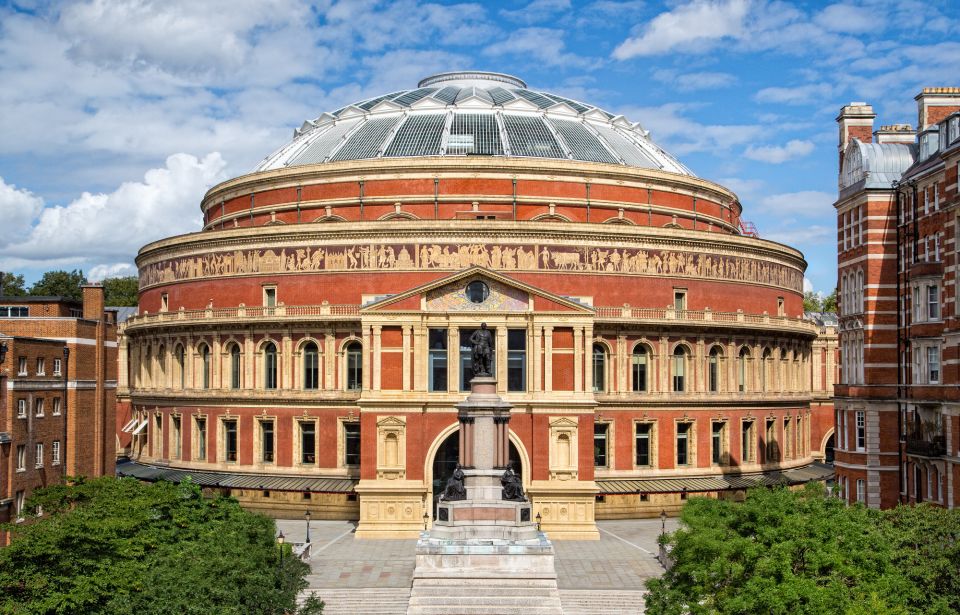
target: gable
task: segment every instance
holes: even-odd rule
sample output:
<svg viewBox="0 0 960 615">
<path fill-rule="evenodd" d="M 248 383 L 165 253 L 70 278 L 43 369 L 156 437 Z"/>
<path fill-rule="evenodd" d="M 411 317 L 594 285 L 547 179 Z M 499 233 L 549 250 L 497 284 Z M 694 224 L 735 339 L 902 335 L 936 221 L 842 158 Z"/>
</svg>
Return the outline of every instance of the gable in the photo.
<svg viewBox="0 0 960 615">
<path fill-rule="evenodd" d="M 529 311 L 530 303 L 529 294 L 517 288 L 509 286 L 482 276 L 478 275 L 431 290 L 426 293 L 426 311 L 452 311 L 463 312 L 476 311 L 520 312 Z M 467 285 L 475 281 L 480 281 L 487 285 L 489 293 L 486 299 L 479 303 L 472 302 L 466 292 Z"/>
</svg>

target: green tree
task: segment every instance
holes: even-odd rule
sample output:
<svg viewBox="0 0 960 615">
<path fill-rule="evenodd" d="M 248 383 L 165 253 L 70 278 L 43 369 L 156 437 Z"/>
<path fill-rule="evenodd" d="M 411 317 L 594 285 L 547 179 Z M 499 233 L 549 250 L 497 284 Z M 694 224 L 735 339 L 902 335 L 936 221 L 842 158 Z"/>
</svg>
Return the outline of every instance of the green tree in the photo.
<svg viewBox="0 0 960 615">
<path fill-rule="evenodd" d="M 24 276 L 8 272 L 0 272 L 0 295 L 5 296 L 22 296 L 26 295 Z"/>
<path fill-rule="evenodd" d="M 908 609 L 904 598 L 917 590 L 894 563 L 895 543 L 882 529 L 882 513 L 859 506 L 847 507 L 843 502 L 826 496 L 820 485 L 810 485 L 799 494 L 783 488 L 751 490 L 743 504 L 703 498 L 692 498 L 684 508 L 681 516 L 683 527 L 666 538 L 676 564 L 661 578 L 648 581 L 647 612 L 652 615 L 763 613 L 772 615 L 841 613 L 902 614 L 921 612 Z"/>
<path fill-rule="evenodd" d="M 885 527 L 893 542 L 895 563 L 916 588 L 908 597 L 911 612 L 937 614 L 960 614 L 960 512 L 923 504 L 916 506 L 902 506 L 884 512 Z"/>
<path fill-rule="evenodd" d="M 827 297 L 823 299 L 822 307 L 824 312 L 831 312 L 835 313 L 838 311 L 837 298 L 837 291 L 834 287 L 834 289 Z"/>
<path fill-rule="evenodd" d="M 86 282 L 82 270 L 74 270 L 70 272 L 59 270 L 45 272 L 41 278 L 30 288 L 29 294 L 35 296 L 59 296 L 73 299 L 78 301 L 82 299 L 82 293 L 81 286 Z"/>
<path fill-rule="evenodd" d="M 134 307 L 138 305 L 138 293 L 139 281 L 136 276 L 131 276 L 127 277 L 109 278 L 104 279 L 102 283 L 104 288 L 106 305 L 117 307 L 125 306 L 130 307 Z"/>
<path fill-rule="evenodd" d="M 274 540 L 274 521 L 242 509 L 234 498 L 204 498 L 196 484 L 144 484 L 134 480 L 107 477 L 39 490 L 30 500 L 29 506 L 42 506 L 46 515 L 34 523 L 4 527 L 15 534 L 10 546 L 0 551 L 0 613 L 60 614 L 67 613 L 134 615 L 209 614 L 237 615 L 314 614 L 322 612 L 322 603 L 314 598 L 297 610 L 296 595 L 306 587 L 305 576 L 309 568 L 290 552 L 290 544 L 281 546 L 285 551 L 280 567 L 280 548 Z"/>
<path fill-rule="evenodd" d="M 813 291 L 805 291 L 803 299 L 803 308 L 804 312 L 818 312 L 822 311 L 823 305 L 822 300 L 819 294 Z"/>
</svg>

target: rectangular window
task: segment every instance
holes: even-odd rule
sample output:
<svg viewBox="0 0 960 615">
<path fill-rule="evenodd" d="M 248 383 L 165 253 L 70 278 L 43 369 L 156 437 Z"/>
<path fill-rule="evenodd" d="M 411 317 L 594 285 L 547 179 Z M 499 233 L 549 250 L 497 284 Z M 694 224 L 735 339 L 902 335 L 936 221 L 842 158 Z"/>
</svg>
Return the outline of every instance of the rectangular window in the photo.
<svg viewBox="0 0 960 615">
<path fill-rule="evenodd" d="M 18 418 L 25 418 L 27 414 L 27 400 L 22 398 L 17 400 L 17 414 Z"/>
<path fill-rule="evenodd" d="M 726 422 L 713 422 L 711 426 L 711 445 L 712 463 L 716 465 L 724 464 Z"/>
<path fill-rule="evenodd" d="M 856 451 L 865 451 L 865 411 L 855 411 L 856 431 Z"/>
<path fill-rule="evenodd" d="M 26 445 L 17 445 L 16 470 L 19 471 L 25 471 L 26 467 Z"/>
<path fill-rule="evenodd" d="M 53 358 L 53 376 L 62 376 L 62 360 L 59 358 Z"/>
<path fill-rule="evenodd" d="M 303 373 L 304 377 L 303 388 L 306 390 L 315 390 L 319 389 L 319 381 L 320 367 L 319 362 L 320 356 L 318 351 L 318 347 L 310 343 L 302 354 L 303 358 Z M 238 386 L 233 388 L 240 388 Z"/>
<path fill-rule="evenodd" d="M 25 512 L 25 492 L 22 490 L 16 492 L 15 497 L 15 511 L 16 519 L 19 521 L 23 520 Z"/>
<path fill-rule="evenodd" d="M 195 420 L 197 441 L 196 440 L 195 458 L 199 460 L 206 460 L 207 456 L 206 448 L 207 434 L 207 422 L 205 418 L 196 418 Z"/>
<path fill-rule="evenodd" d="M 785 416 L 783 426 L 784 441 L 783 448 L 784 458 L 790 458 L 792 455 L 792 423 L 790 418 L 786 417 Z"/>
<path fill-rule="evenodd" d="M 940 356 L 939 347 L 935 346 L 929 346 L 926 348 L 927 360 L 927 367 L 928 383 L 933 384 L 939 383 L 940 379 Z"/>
<path fill-rule="evenodd" d="M 429 390 L 435 392 L 444 392 L 448 390 L 448 329 L 429 329 L 428 337 L 429 343 L 429 349 L 428 362 Z"/>
<path fill-rule="evenodd" d="M 781 317 L 785 315 L 785 305 L 783 297 L 777 297 L 777 315 Z"/>
<path fill-rule="evenodd" d="M 690 464 L 690 452 L 689 448 L 691 425 L 690 423 L 677 423 L 676 446 L 676 465 L 683 466 Z"/>
<path fill-rule="evenodd" d="M 45 375 L 45 358 L 37 358 L 36 363 L 36 375 Z"/>
<path fill-rule="evenodd" d="M 345 446 L 345 451 L 344 464 L 348 466 L 360 466 L 360 451 L 361 447 L 360 430 L 360 422 L 343 422 Z"/>
<path fill-rule="evenodd" d="M 44 444 L 41 442 L 35 444 L 35 468 L 42 468 L 44 464 Z"/>
<path fill-rule="evenodd" d="M 687 291 L 684 289 L 674 289 L 674 307 L 675 311 L 680 312 L 687 310 Z"/>
<path fill-rule="evenodd" d="M 18 357 L 18 376 L 27 376 L 27 357 Z"/>
<path fill-rule="evenodd" d="M 274 433 L 274 421 L 260 421 L 261 461 L 265 463 L 272 463 L 274 460 L 275 442 Z"/>
<path fill-rule="evenodd" d="M 929 320 L 935 321 L 940 319 L 939 287 L 936 285 L 927 286 L 928 321 Z"/>
<path fill-rule="evenodd" d="M 62 402 L 60 397 L 56 397 L 52 399 L 52 414 L 55 416 L 59 416 L 61 413 L 61 404 Z"/>
<path fill-rule="evenodd" d="M 52 452 L 51 464 L 55 466 L 60 464 L 61 459 L 60 457 L 61 453 L 60 448 L 60 440 L 56 440 L 52 442 L 52 447 L 51 454 Z"/>
<path fill-rule="evenodd" d="M 647 392 L 647 377 L 648 355 L 646 351 L 642 346 L 638 346 L 634 351 L 631 358 L 632 378 L 632 390 L 635 392 Z"/>
<path fill-rule="evenodd" d="M 359 344 L 353 343 L 347 346 L 346 355 L 347 380 L 346 387 L 348 391 L 360 391 L 362 387 L 362 372 L 363 352 Z"/>
<path fill-rule="evenodd" d="M 24 318 L 28 317 L 28 307 L 8 306 L 0 306 L 0 318 Z"/>
<path fill-rule="evenodd" d="M 918 322 L 922 321 L 922 317 L 921 313 L 922 305 L 920 297 L 920 287 L 913 287 L 913 315 L 914 321 Z"/>
<path fill-rule="evenodd" d="M 766 454 L 766 462 L 779 461 L 780 457 L 780 453 L 779 446 L 776 440 L 776 421 L 772 419 L 768 419 L 766 422 L 765 438 Z"/>
<path fill-rule="evenodd" d="M 754 421 L 743 421 L 741 424 L 741 462 L 746 463 L 753 462 L 755 458 L 753 446 L 753 435 Z"/>
<path fill-rule="evenodd" d="M 168 293 L 161 293 L 161 303 L 160 312 L 167 312 L 169 308 Z"/>
<path fill-rule="evenodd" d="M 636 466 L 651 466 L 651 447 L 652 423 L 636 423 Z"/>
<path fill-rule="evenodd" d="M 603 423 L 594 423 L 594 463 L 595 467 L 608 467 L 608 440 L 609 424 Z"/>
<path fill-rule="evenodd" d="M 459 360 L 460 376 L 460 391 L 469 391 L 470 382 L 474 375 L 472 368 L 472 358 L 471 354 L 472 346 L 470 339 L 476 329 L 460 329 L 460 356 Z M 496 341 L 497 337 L 495 329 L 490 328 L 489 330 L 492 336 L 491 361 L 491 369 L 492 373 L 496 374 Z"/>
<path fill-rule="evenodd" d="M 269 316 L 274 314 L 277 301 L 277 288 L 272 286 L 263 288 L 263 297 L 264 313 Z"/>
<path fill-rule="evenodd" d="M 173 446 L 172 459 L 180 459 L 182 451 L 182 436 L 181 425 L 182 427 L 181 417 L 177 416 L 171 416 L 171 426 L 173 442 Z"/>
<path fill-rule="evenodd" d="M 316 463 L 316 425 L 312 422 L 299 422 L 301 446 L 301 464 L 312 464 Z"/>
<path fill-rule="evenodd" d="M 154 430 L 152 446 L 152 452 L 155 457 L 161 457 L 163 452 L 162 439 L 163 430 L 162 415 L 157 413 L 154 418 Z"/>
<path fill-rule="evenodd" d="M 856 501 L 861 503 L 865 503 L 865 480 L 861 479 L 856 479 Z"/>
<path fill-rule="evenodd" d="M 224 440 L 224 460 L 227 462 L 237 462 L 238 440 L 237 420 L 223 420 Z"/>
<path fill-rule="evenodd" d="M 35 416 L 39 418 L 44 416 L 44 398 L 35 398 Z"/>
<path fill-rule="evenodd" d="M 507 331 L 508 352 L 507 377 L 508 391 L 521 392 L 526 390 L 526 353 L 527 331 L 524 329 L 511 329 Z"/>
</svg>

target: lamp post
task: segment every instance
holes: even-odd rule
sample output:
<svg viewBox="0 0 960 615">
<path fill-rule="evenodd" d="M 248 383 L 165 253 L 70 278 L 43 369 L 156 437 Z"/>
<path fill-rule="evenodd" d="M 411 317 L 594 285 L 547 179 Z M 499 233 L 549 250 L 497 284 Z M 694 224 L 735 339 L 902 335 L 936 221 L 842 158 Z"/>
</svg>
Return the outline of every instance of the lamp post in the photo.
<svg viewBox="0 0 960 615">
<path fill-rule="evenodd" d="M 277 537 L 277 540 L 279 548 L 279 552 L 278 569 L 282 570 L 283 556 L 283 546 L 285 541 L 285 537 L 281 529 Z"/>
<path fill-rule="evenodd" d="M 311 543 L 310 530 L 310 524 L 311 514 L 310 510 L 305 510 L 306 528 L 306 536 L 305 543 Z"/>
<path fill-rule="evenodd" d="M 425 511 L 422 518 L 423 520 L 424 531 L 427 531 L 429 518 L 428 514 Z"/>
</svg>

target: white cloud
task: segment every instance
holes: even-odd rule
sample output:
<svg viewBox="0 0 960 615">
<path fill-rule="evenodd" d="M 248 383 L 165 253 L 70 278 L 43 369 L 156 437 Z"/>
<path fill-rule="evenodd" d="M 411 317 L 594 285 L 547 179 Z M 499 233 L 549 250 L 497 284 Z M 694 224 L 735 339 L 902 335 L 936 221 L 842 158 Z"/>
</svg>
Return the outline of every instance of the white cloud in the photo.
<svg viewBox="0 0 960 615">
<path fill-rule="evenodd" d="M 136 266 L 131 263 L 114 263 L 112 264 L 102 264 L 96 265 L 89 270 L 86 275 L 87 280 L 91 282 L 98 282 L 108 278 L 134 276 L 138 274 Z"/>
<path fill-rule="evenodd" d="M 795 216 L 818 219 L 822 221 L 830 219 L 836 215 L 833 205 L 836 199 L 836 194 L 819 191 L 809 190 L 771 195 L 761 198 L 760 203 L 768 216 Z"/>
<path fill-rule="evenodd" d="M 680 155 L 693 152 L 707 151 L 718 152 L 754 141 L 762 135 L 763 128 L 758 125 L 741 124 L 719 125 L 703 124 L 685 116 L 685 113 L 697 109 L 699 105 L 687 103 L 669 103 L 656 107 L 626 107 L 610 110 L 622 114 L 633 121 L 639 121 L 644 128 L 650 131 L 652 138 L 665 147 L 670 153 Z"/>
<path fill-rule="evenodd" d="M 570 0 L 534 0 L 522 8 L 515 10 L 508 10 L 504 9 L 499 12 L 500 15 L 507 19 L 528 24 L 541 22 L 560 13 L 564 13 L 570 10 L 571 6 Z"/>
<path fill-rule="evenodd" d="M 561 66 L 585 68 L 597 64 L 597 61 L 576 55 L 565 51 L 564 32 L 558 29 L 534 27 L 521 29 L 511 32 L 506 38 L 487 47 L 482 53 L 491 57 L 518 56 L 528 61 L 534 61 L 542 65 L 551 66 Z"/>
<path fill-rule="evenodd" d="M 24 240 L 5 246 L 4 257 L 24 261 L 47 262 L 59 260 L 128 262 L 145 243 L 172 235 L 199 230 L 203 224 L 199 206 L 202 196 L 211 185 L 224 179 L 222 172 L 226 164 L 216 151 L 201 159 L 185 154 L 176 154 L 169 157 L 164 167 L 146 171 L 143 182 L 126 182 L 109 194 L 84 193 L 65 206 L 47 207 L 41 212 Z"/>
<path fill-rule="evenodd" d="M 29 232 L 35 220 L 42 210 L 44 201 L 27 190 L 19 189 L 15 186 L 8 184 L 0 176 L 0 218 L 3 222 L 0 232 L 0 249 L 15 242 Z"/>
<path fill-rule="evenodd" d="M 652 73 L 653 79 L 672 86 L 676 91 L 685 92 L 704 90 L 713 90 L 731 86 L 737 82 L 736 76 L 723 72 L 699 72 L 683 73 L 670 69 L 660 69 Z"/>
<path fill-rule="evenodd" d="M 779 164 L 797 158 L 806 156 L 813 152 L 815 146 L 812 141 L 795 139 L 788 141 L 784 146 L 756 146 L 750 145 L 744 153 L 744 156 L 750 159 L 773 164 Z"/>
<path fill-rule="evenodd" d="M 769 87 L 761 89 L 755 96 L 756 101 L 766 103 L 779 103 L 797 105 L 815 103 L 821 104 L 835 95 L 841 87 L 825 83 L 814 83 L 793 87 Z"/>
<path fill-rule="evenodd" d="M 835 226 L 814 225 L 796 226 L 786 226 L 769 231 L 762 232 L 760 237 L 795 247 L 808 254 L 812 253 L 817 246 L 836 246 L 836 230 Z"/>
<path fill-rule="evenodd" d="M 846 3 L 829 5 L 813 17 L 814 22 L 827 30 L 835 32 L 858 33 L 864 33 L 881 29 L 884 24 L 883 13 L 875 7 L 854 6 Z"/>
<path fill-rule="evenodd" d="M 806 292 L 811 292 L 815 289 L 811 280 L 805 276 L 803 279 L 803 290 L 806 294 Z"/>
<path fill-rule="evenodd" d="M 747 0 L 696 0 L 670 11 L 659 14 L 644 27 L 639 35 L 627 39 L 614 50 L 613 57 L 619 61 L 639 56 L 661 55 L 676 50 L 689 52 L 693 49 L 706 49 L 725 38 L 740 38 L 745 30 L 744 21 L 750 7 Z"/>
</svg>

